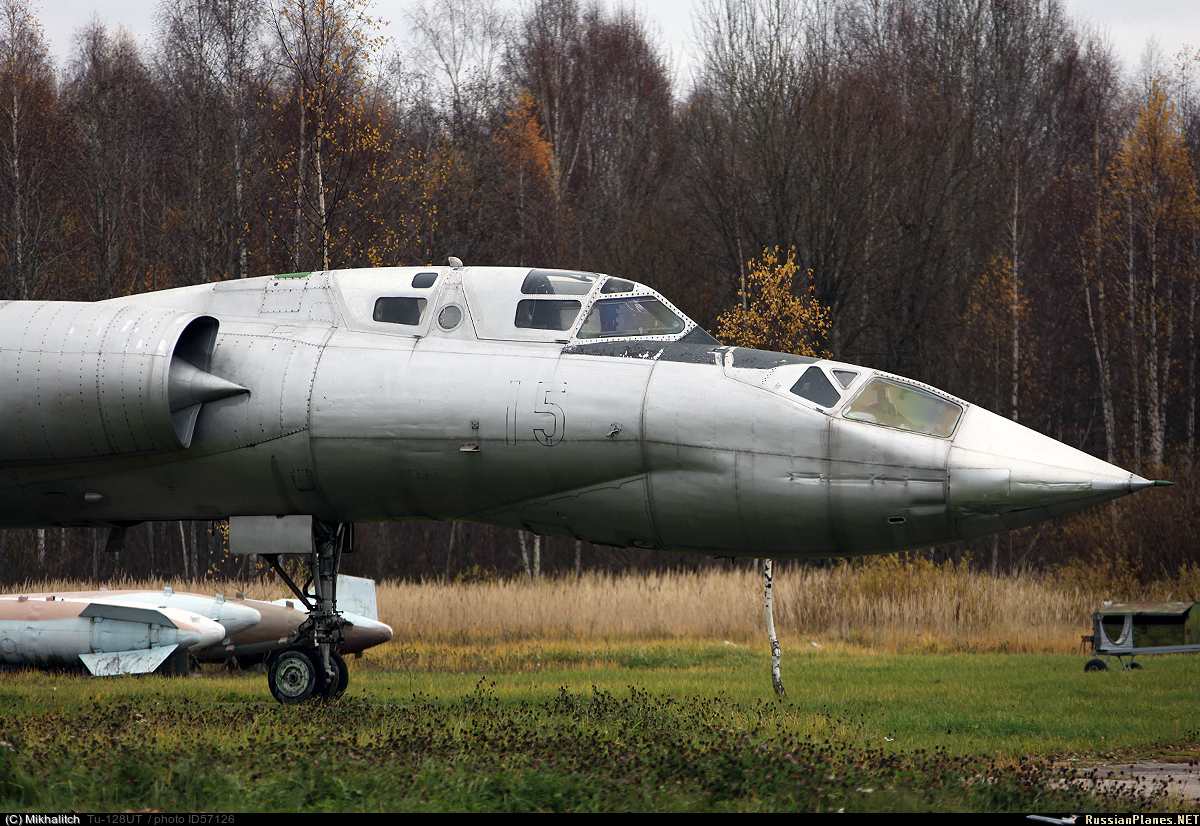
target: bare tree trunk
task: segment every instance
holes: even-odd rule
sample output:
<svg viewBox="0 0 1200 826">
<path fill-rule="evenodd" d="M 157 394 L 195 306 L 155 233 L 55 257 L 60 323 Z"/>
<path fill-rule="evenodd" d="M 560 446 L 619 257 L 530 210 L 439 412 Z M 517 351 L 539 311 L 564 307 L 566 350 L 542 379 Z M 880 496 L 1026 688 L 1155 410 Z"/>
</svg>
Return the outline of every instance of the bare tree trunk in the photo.
<svg viewBox="0 0 1200 826">
<path fill-rule="evenodd" d="M 300 136 L 298 146 L 295 219 L 293 234 L 293 269 L 298 272 L 302 269 L 301 248 L 303 213 L 303 206 L 305 190 L 305 173 L 306 153 L 305 136 L 307 116 L 307 110 L 304 89 L 300 90 Z"/>
<path fill-rule="evenodd" d="M 1019 184 L 1016 170 L 1014 167 L 1013 202 L 1010 231 L 1012 248 L 1011 276 L 1012 286 L 1011 306 L 1012 324 L 1011 417 L 1013 421 L 1019 421 L 1020 331 L 1020 278 L 1018 258 L 1019 252 L 1018 226 Z"/>
<path fill-rule="evenodd" d="M 323 144 L 325 125 L 325 102 L 322 94 L 317 122 L 317 130 L 314 155 L 319 216 L 319 224 L 322 264 L 322 269 L 330 270 L 330 240 L 329 217 L 326 202 L 323 162 Z"/>
<path fill-rule="evenodd" d="M 181 550 L 183 566 L 183 575 L 184 579 L 189 579 L 189 556 L 185 532 L 183 522 L 179 520 L 178 525 L 181 544 Z"/>
<path fill-rule="evenodd" d="M 1127 313 L 1131 354 L 1130 361 L 1131 370 L 1133 427 L 1131 436 L 1134 450 L 1134 473 L 1141 473 L 1142 433 L 1141 429 L 1140 350 L 1138 339 L 1139 320 L 1138 315 L 1139 305 L 1136 281 L 1134 249 L 1133 214 L 1132 200 L 1130 198 L 1127 204 L 1127 248 L 1128 308 Z"/>
<path fill-rule="evenodd" d="M 531 566 L 528 545 L 528 538 L 531 535 L 524 531 L 519 531 L 518 536 L 523 564 L 527 579 L 533 580 L 533 572 Z"/>
<path fill-rule="evenodd" d="M 191 567 L 191 579 L 200 579 L 199 568 L 199 545 L 195 521 L 189 521 L 189 536 Z"/>
<path fill-rule="evenodd" d="M 450 578 L 451 565 L 458 523 L 458 521 L 452 522 L 447 552 L 444 578 L 448 582 Z"/>
<path fill-rule="evenodd" d="M 91 533 L 92 545 L 92 582 L 95 583 L 99 582 L 100 544 L 100 529 L 93 529 Z"/>
<path fill-rule="evenodd" d="M 1149 286 L 1143 302 L 1144 325 L 1147 335 L 1145 351 L 1144 369 L 1146 377 L 1147 415 L 1150 439 L 1149 446 L 1149 459 L 1152 466 L 1156 468 L 1161 465 L 1163 449 L 1162 421 L 1166 413 L 1160 409 L 1160 385 L 1158 311 L 1159 252 L 1157 226 L 1151 226 L 1148 231 L 1149 262 Z"/>
<path fill-rule="evenodd" d="M 780 671 L 781 651 L 776 634 L 773 613 L 773 559 L 766 559 L 764 567 L 765 591 L 765 612 L 772 659 L 772 682 L 775 693 L 779 698 L 786 698 L 786 692 L 782 683 Z"/>
<path fill-rule="evenodd" d="M 240 114 L 237 120 L 236 127 L 239 131 L 239 135 L 234 144 L 235 186 L 235 221 L 236 225 L 235 242 L 237 251 L 238 271 L 238 276 L 243 279 L 249 277 L 248 245 L 246 235 L 244 183 L 245 178 L 242 142 L 241 138 L 242 120 Z"/>
<path fill-rule="evenodd" d="M 1187 436 L 1187 455 L 1189 464 L 1194 460 L 1195 448 L 1196 396 L 1197 392 L 1196 371 L 1197 359 L 1195 329 L 1195 312 L 1198 298 L 1197 293 L 1197 277 L 1198 255 L 1196 239 L 1196 228 L 1193 226 L 1192 249 L 1192 258 L 1189 268 L 1189 296 L 1187 321 L 1188 359 L 1188 392 L 1189 406 L 1186 430 Z"/>
</svg>

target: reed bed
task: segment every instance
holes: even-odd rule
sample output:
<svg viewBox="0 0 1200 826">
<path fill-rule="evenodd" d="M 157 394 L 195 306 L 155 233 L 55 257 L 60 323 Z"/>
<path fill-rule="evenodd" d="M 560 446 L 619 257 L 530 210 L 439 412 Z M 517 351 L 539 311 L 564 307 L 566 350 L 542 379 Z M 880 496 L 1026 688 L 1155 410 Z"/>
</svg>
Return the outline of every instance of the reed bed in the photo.
<svg viewBox="0 0 1200 826">
<path fill-rule="evenodd" d="M 792 644 L 845 645 L 888 652 L 956 652 L 1069 653 L 1079 650 L 1080 636 L 1090 632 L 1090 614 L 1105 599 L 1192 599 L 1200 589 L 1200 568 L 1185 568 L 1177 580 L 1138 587 L 1130 576 L 1103 566 L 997 576 L 974 570 L 966 563 L 934 564 L 919 556 L 892 555 L 822 567 L 788 569 L 774 578 L 776 621 L 782 641 Z M 720 570 L 623 574 L 586 573 L 582 577 L 493 579 L 479 582 L 379 582 L 377 592 L 380 619 L 396 630 L 393 646 L 434 643 L 469 646 L 526 642 L 590 644 L 689 639 L 759 644 L 764 636 L 762 575 L 745 569 Z M 179 591 L 242 593 L 251 598 L 272 599 L 288 595 L 282 585 L 268 581 L 167 583 L 159 580 L 109 583 L 110 588 L 160 588 L 169 583 Z M 26 583 L 25 591 L 77 590 L 95 586 L 77 582 Z"/>
<path fill-rule="evenodd" d="M 790 571 L 774 579 L 776 621 L 781 637 L 792 642 L 842 643 L 884 651 L 983 651 L 1065 653 L 1077 650 L 1097 601 L 1096 595 L 1045 576 L 990 577 L 964 568 L 894 560 Z M 619 639 L 644 641 L 685 637 L 758 643 L 764 634 L 762 577 L 754 572 L 739 570 L 616 576 L 595 575 L 533 582 L 517 579 L 468 584 L 384 583 L 379 590 L 380 617 L 395 628 L 398 637 L 413 640 Z"/>
</svg>

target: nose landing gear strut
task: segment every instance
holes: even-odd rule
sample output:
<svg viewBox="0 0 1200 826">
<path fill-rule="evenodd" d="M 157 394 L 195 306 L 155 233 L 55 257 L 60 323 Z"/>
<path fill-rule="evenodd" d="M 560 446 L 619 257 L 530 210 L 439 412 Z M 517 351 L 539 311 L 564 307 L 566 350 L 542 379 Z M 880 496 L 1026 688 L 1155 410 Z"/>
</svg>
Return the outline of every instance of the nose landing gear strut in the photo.
<svg viewBox="0 0 1200 826">
<path fill-rule="evenodd" d="M 288 646 L 273 656 L 267 664 L 268 684 L 273 695 L 280 703 L 293 704 L 313 699 L 331 699 L 343 693 L 348 685 L 348 670 L 344 659 L 334 648 L 345 640 L 341 630 L 346 624 L 336 607 L 336 580 L 342 553 L 353 548 L 353 523 L 330 523 L 312 518 L 313 539 L 309 562 L 310 573 L 304 589 L 297 586 L 279 563 L 279 554 L 262 555 L 306 607 L 310 615 L 292 635 Z"/>
</svg>

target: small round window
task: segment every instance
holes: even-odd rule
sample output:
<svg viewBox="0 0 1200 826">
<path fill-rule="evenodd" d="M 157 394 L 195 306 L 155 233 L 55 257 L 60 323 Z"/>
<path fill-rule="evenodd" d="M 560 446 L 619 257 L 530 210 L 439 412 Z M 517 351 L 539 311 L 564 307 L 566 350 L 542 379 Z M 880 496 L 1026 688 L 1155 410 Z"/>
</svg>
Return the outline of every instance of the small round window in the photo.
<svg viewBox="0 0 1200 826">
<path fill-rule="evenodd" d="M 462 319 L 462 311 L 457 305 L 447 305 L 439 312 L 438 319 L 438 325 L 444 330 L 449 331 L 455 329 L 460 323 Z"/>
</svg>

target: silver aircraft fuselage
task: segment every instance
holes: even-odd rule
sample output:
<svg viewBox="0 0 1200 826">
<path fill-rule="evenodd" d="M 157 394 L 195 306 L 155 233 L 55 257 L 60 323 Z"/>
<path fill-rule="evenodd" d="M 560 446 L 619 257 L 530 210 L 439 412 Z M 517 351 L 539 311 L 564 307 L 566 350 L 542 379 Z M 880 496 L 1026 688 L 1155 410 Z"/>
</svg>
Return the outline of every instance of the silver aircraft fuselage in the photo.
<svg viewBox="0 0 1200 826">
<path fill-rule="evenodd" d="M 415 267 L 340 271 L 215 283 L 94 303 L 16 302 L 0 303 L 0 442 L 0 527 L 120 525 L 138 521 L 302 514 L 330 521 L 467 520 L 598 542 L 723 556 L 786 557 L 851 556 L 926 547 L 1021 527 L 1119 497 L 1153 483 L 921 383 L 850 364 L 722 346 L 651 289 L 615 277 L 526 268 Z"/>
</svg>

